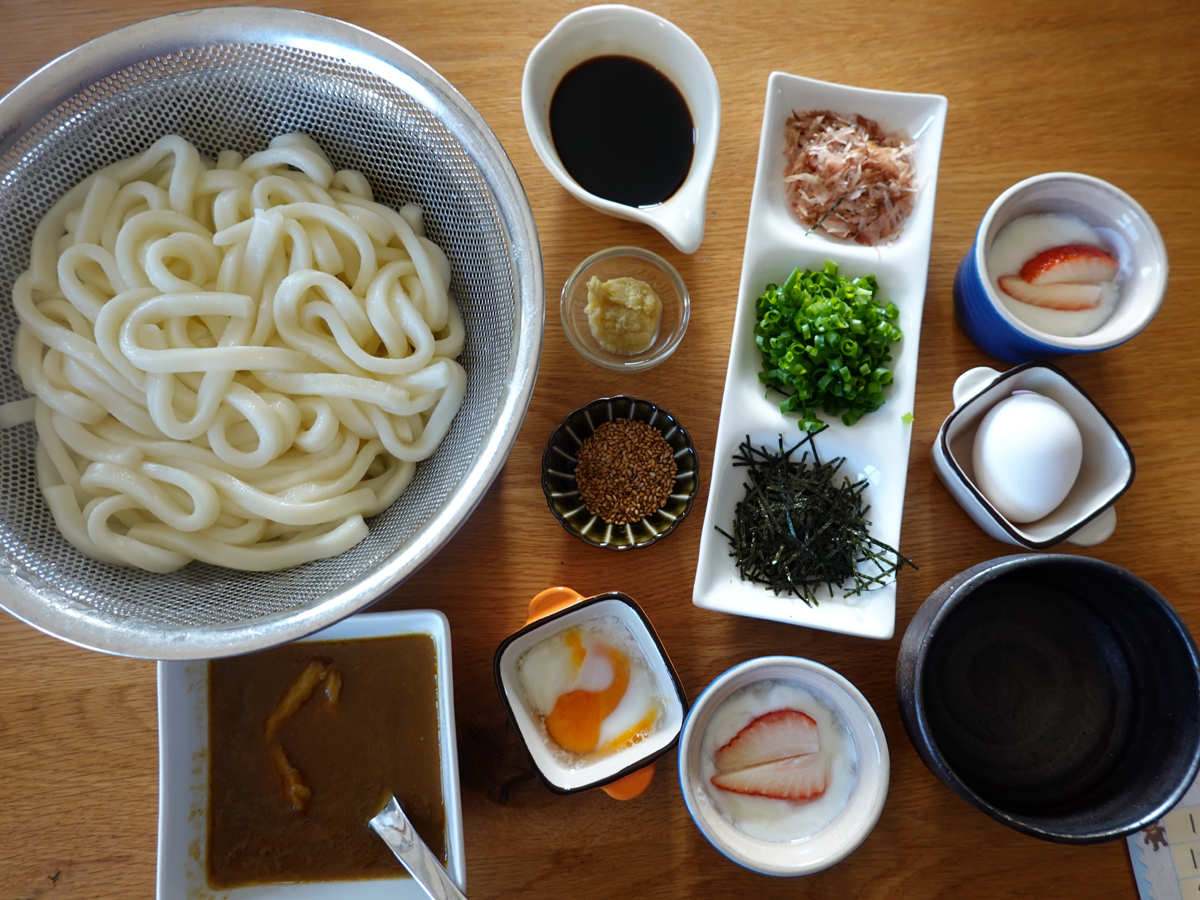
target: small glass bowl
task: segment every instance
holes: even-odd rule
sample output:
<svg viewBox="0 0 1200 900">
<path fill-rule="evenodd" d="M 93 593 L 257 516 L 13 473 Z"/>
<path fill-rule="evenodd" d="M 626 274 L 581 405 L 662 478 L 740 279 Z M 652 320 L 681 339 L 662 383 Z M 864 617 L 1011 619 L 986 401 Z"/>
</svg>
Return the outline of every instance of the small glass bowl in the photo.
<svg viewBox="0 0 1200 900">
<path fill-rule="evenodd" d="M 683 338 L 690 317 L 690 298 L 685 284 L 676 269 L 662 257 L 650 251 L 630 246 L 618 246 L 595 253 L 580 264 L 566 281 L 561 295 L 560 312 L 563 328 L 569 341 L 582 357 L 599 367 L 618 372 L 638 372 L 652 368 L 670 356 Z M 588 281 L 593 275 L 604 281 L 623 276 L 634 277 L 650 285 L 662 302 L 662 320 L 652 345 L 640 354 L 615 353 L 604 348 L 592 334 L 585 311 L 588 299 Z"/>
</svg>

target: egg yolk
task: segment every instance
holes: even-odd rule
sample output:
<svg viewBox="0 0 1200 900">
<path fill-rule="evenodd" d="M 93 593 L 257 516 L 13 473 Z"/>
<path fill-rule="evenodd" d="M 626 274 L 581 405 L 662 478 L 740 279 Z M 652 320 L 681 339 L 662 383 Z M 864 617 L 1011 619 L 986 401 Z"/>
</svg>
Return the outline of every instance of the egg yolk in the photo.
<svg viewBox="0 0 1200 900">
<path fill-rule="evenodd" d="M 558 698 L 552 711 L 544 720 L 549 736 L 565 750 L 580 754 L 592 751 L 599 742 L 601 724 L 616 708 L 626 692 L 630 677 L 630 662 L 624 654 L 612 647 L 597 647 L 597 651 L 606 655 L 613 669 L 613 678 L 609 685 L 601 691 L 576 690 L 565 693 Z M 572 632 L 567 635 L 576 664 L 581 665 L 587 651 L 583 648 L 578 635 Z"/>
<path fill-rule="evenodd" d="M 610 752 L 631 747 L 648 736 L 656 720 L 656 714 L 653 710 L 633 727 L 627 730 L 606 745 L 606 749 Z"/>
</svg>

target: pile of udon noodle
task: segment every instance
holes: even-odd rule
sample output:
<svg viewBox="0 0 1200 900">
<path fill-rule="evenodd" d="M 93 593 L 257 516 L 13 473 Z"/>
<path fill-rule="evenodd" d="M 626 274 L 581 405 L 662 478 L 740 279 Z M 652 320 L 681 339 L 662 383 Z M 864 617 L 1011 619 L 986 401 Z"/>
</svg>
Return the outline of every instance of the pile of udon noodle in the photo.
<svg viewBox="0 0 1200 900">
<path fill-rule="evenodd" d="M 35 399 L 38 478 L 61 533 L 77 548 L 97 560 L 168 573 L 194 560 L 246 570 L 275 570 L 342 553 L 367 536 L 365 519 L 387 508 L 412 480 L 417 462 L 430 456 L 446 433 L 463 399 L 467 377 L 456 359 L 465 344 L 462 318 L 447 291 L 451 269 L 443 252 L 424 236 L 421 209 L 410 205 L 398 212 L 375 202 L 361 172 L 334 169 L 320 147 L 306 135 L 290 134 L 247 157 L 225 150 L 214 163 L 180 136 L 165 136 L 142 154 L 98 170 L 57 202 L 35 230 L 30 269 L 18 278 L 12 296 L 21 321 L 12 364 Z"/>
</svg>

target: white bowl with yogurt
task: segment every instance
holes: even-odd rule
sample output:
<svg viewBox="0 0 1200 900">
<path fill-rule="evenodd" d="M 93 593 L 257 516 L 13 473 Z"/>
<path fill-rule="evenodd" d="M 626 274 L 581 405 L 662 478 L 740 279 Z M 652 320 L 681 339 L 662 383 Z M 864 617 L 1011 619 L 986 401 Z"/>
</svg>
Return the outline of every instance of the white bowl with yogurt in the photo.
<svg viewBox="0 0 1200 900">
<path fill-rule="evenodd" d="M 862 844 L 879 820 L 890 783 L 890 756 L 882 727 L 871 705 L 852 683 L 825 665 L 797 657 L 775 656 L 752 659 L 730 669 L 714 680 L 695 702 L 684 724 L 679 751 L 680 786 L 690 815 L 702 834 L 726 857 L 754 871 L 775 876 L 798 876 L 819 872 L 841 861 Z M 827 754 L 827 776 L 822 793 L 807 799 L 781 799 L 721 789 L 712 782 L 717 770 L 715 752 L 765 715 L 782 710 L 799 711 L 815 721 L 821 736 L 821 751 Z"/>
</svg>

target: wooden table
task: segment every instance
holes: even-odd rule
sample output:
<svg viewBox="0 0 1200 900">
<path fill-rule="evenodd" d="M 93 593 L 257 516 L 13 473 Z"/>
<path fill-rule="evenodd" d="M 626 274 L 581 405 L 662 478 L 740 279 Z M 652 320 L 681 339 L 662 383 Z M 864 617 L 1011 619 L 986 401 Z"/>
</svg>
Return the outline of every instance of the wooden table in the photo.
<svg viewBox="0 0 1200 900">
<path fill-rule="evenodd" d="M 1122 348 L 1061 363 L 1107 412 L 1133 446 L 1139 469 L 1112 540 L 1084 552 L 1126 567 L 1158 587 L 1196 631 L 1200 626 L 1200 558 L 1190 540 L 1200 532 L 1200 482 L 1195 473 L 1196 350 L 1200 328 L 1200 244 L 1197 240 L 1196 148 L 1200 143 L 1200 10 L 1187 1 L 1017 0 L 1002 5 L 960 0 L 844 0 L 831 4 L 665 0 L 646 5 L 688 31 L 710 58 L 722 91 L 723 119 L 703 246 L 683 257 L 654 231 L 592 212 L 570 197 L 540 165 L 525 133 L 518 94 L 528 50 L 576 3 L 515 4 L 492 0 L 315 0 L 297 5 L 368 28 L 406 47 L 441 72 L 476 106 L 504 144 L 529 194 L 543 248 L 547 298 L 545 346 L 533 402 L 507 465 L 472 518 L 430 564 L 377 605 L 379 609 L 440 607 L 451 619 L 470 897 L 822 897 L 1134 897 L 1135 888 L 1124 842 L 1070 849 L 1022 836 L 988 819 L 943 788 L 915 755 L 900 723 L 893 690 L 897 646 L 914 610 L 941 582 L 965 567 L 1013 550 L 983 535 L 933 475 L 929 450 L 960 371 L 991 361 L 963 335 L 952 315 L 952 275 L 990 201 L 1008 185 L 1038 172 L 1073 169 L 1110 180 L 1135 196 L 1156 219 L 1171 255 L 1172 277 L 1165 307 L 1147 330 Z M 691 593 L 733 318 L 767 78 L 774 69 L 867 87 L 946 94 L 949 100 L 925 309 L 902 545 L 921 567 L 900 577 L 895 639 L 879 642 L 702 611 L 691 605 Z M 626 805 L 597 792 L 565 799 L 551 794 L 532 778 L 509 729 L 490 674 L 497 643 L 521 624 L 529 597 L 552 584 L 567 584 L 586 594 L 617 588 L 640 600 L 662 635 L 691 697 L 732 664 L 770 652 L 811 657 L 843 673 L 863 691 L 881 717 L 892 755 L 891 792 L 877 828 L 848 861 L 799 883 L 756 875 L 725 859 L 705 841 L 687 816 L 669 753 L 647 795 Z M 79 650 L 0 614 L 0 898 L 132 898 L 152 895 L 155 875 L 157 758 L 154 664 Z M 696 508 L 675 534 L 647 550 L 620 555 L 586 546 L 565 533 L 548 513 L 538 482 L 544 442 L 565 413 L 595 397 L 621 392 L 647 396 L 670 408 L 693 433 L 705 473 Z M 683 344 L 668 362 L 640 376 L 610 374 L 581 362 L 562 334 L 557 309 L 559 287 L 576 263 L 596 249 L 626 242 L 661 252 L 677 266 L 693 293 L 692 322 Z M 0 89 L 7 90 L 38 67 L 82 42 L 118 27 L 190 5 L 168 0 L 59 0 L 54 4 L 4 1 L 0 18 Z"/>
</svg>

